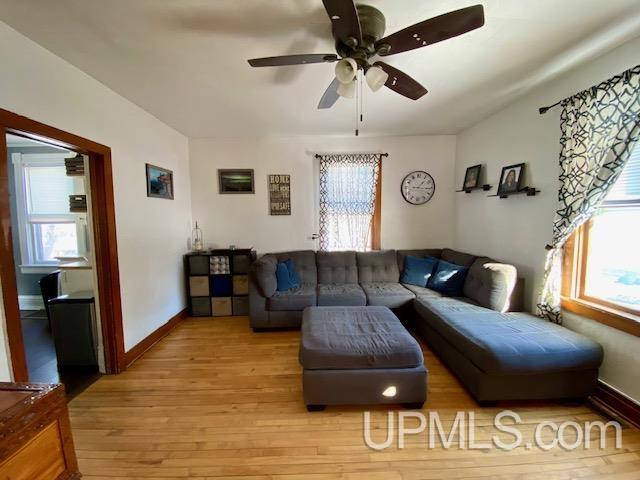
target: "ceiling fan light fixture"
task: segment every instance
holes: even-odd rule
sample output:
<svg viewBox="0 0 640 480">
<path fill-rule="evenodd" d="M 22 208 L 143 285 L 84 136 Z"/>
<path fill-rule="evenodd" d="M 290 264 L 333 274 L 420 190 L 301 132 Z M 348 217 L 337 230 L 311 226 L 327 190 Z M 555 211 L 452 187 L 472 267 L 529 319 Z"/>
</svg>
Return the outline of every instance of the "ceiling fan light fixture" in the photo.
<svg viewBox="0 0 640 480">
<path fill-rule="evenodd" d="M 337 93 L 342 97 L 352 99 L 355 97 L 356 91 L 356 81 L 352 81 L 348 83 L 340 83 L 337 89 Z"/>
<path fill-rule="evenodd" d="M 389 76 L 381 67 L 377 66 L 371 66 L 367 71 L 365 75 L 366 82 L 370 89 L 374 92 L 378 91 L 382 86 L 384 86 Z"/>
<path fill-rule="evenodd" d="M 351 58 L 344 58 L 337 63 L 335 69 L 335 75 L 338 80 L 341 84 L 348 84 L 352 82 L 355 78 L 358 70 L 358 66 L 355 60 Z"/>
</svg>

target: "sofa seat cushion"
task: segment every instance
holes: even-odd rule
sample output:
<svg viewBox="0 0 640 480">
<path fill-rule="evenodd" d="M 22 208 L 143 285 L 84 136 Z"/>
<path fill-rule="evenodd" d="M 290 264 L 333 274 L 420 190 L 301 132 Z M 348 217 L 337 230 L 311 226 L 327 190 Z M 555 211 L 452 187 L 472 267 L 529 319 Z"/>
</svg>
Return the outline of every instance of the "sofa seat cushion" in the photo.
<svg viewBox="0 0 640 480">
<path fill-rule="evenodd" d="M 300 287 L 284 291 L 276 291 L 268 300 L 268 310 L 273 311 L 301 311 L 310 306 L 315 306 L 317 300 L 316 289 L 316 285 L 314 284 L 303 283 Z"/>
<path fill-rule="evenodd" d="M 411 368 L 423 365 L 423 356 L 420 346 L 404 327 L 396 316 L 387 307 L 316 307 L 306 309 L 303 315 L 299 360 L 305 370 L 334 369 L 372 369 Z"/>
<path fill-rule="evenodd" d="M 600 366 L 603 356 L 602 347 L 597 343 L 583 336 L 565 328 L 529 314 L 521 313 L 501 313 L 451 298 L 430 298 L 422 297 L 415 301 L 416 311 L 424 321 L 441 335 L 457 350 L 483 372 L 493 375 L 536 374 L 575 370 L 596 369 Z"/>
<path fill-rule="evenodd" d="M 408 284 L 403 283 L 402 286 L 413 293 L 416 298 L 426 297 L 435 298 L 439 298 L 443 296 L 443 294 L 429 288 Z"/>
<path fill-rule="evenodd" d="M 379 282 L 375 283 L 360 283 L 366 295 L 367 301 L 367 305 L 378 306 L 385 306 L 391 308 L 398 308 L 403 306 L 412 301 L 416 297 L 413 293 L 399 283 L 385 282 Z"/>
<path fill-rule="evenodd" d="M 348 283 L 344 283 L 336 284 L 333 283 L 329 284 L 319 284 L 317 290 L 317 306 L 365 306 L 367 302 L 366 294 L 358 284 Z"/>
</svg>

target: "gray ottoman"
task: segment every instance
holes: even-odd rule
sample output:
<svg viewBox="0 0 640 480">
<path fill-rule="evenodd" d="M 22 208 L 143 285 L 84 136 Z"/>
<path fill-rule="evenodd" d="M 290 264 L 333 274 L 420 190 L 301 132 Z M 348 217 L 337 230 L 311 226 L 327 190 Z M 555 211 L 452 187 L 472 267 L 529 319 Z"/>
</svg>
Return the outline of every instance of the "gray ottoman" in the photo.
<svg viewBox="0 0 640 480">
<path fill-rule="evenodd" d="M 426 399 L 427 391 L 427 374 L 420 346 L 389 308 L 381 306 L 362 306 L 358 307 L 307 307 L 303 314 L 299 360 L 304 369 L 303 374 L 304 401 L 310 411 L 323 409 L 328 405 L 361 404 L 404 404 L 411 408 L 420 408 Z"/>
</svg>

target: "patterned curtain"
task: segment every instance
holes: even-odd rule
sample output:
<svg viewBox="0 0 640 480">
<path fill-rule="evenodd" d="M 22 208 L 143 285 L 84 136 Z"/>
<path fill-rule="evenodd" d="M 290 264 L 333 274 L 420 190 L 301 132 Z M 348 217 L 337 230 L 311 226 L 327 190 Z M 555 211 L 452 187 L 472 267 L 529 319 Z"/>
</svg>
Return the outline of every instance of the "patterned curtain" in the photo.
<svg viewBox="0 0 640 480">
<path fill-rule="evenodd" d="M 377 184 L 379 178 L 381 154 L 329 154 L 317 156 L 320 158 L 320 172 L 319 179 L 320 185 L 319 232 L 320 250 L 328 251 L 347 250 L 365 251 L 371 249 L 371 239 L 372 223 L 375 207 Z"/>
<path fill-rule="evenodd" d="M 553 240 L 548 249 L 543 286 L 538 305 L 538 315 L 561 324 L 560 295 L 561 271 L 563 246 L 572 233 L 594 214 L 621 173 L 640 135 L 640 64 L 622 74 L 567 99 L 562 102 L 561 135 L 559 208 L 556 212 L 553 228 Z"/>
</svg>

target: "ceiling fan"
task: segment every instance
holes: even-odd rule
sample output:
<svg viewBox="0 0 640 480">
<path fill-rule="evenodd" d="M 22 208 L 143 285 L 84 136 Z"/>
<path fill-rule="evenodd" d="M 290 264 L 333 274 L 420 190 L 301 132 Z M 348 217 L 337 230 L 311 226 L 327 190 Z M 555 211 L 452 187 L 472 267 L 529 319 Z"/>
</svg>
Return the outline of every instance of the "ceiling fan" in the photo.
<svg viewBox="0 0 640 480">
<path fill-rule="evenodd" d="M 384 57 L 434 44 L 460 35 L 484 26 L 484 10 L 481 4 L 450 12 L 418 23 L 385 37 L 385 17 L 379 10 L 371 6 L 362 4 L 357 5 L 351 0 L 323 0 L 323 4 L 332 23 L 332 29 L 337 54 L 302 54 L 260 58 L 247 60 L 252 67 L 284 66 L 317 63 L 330 63 L 337 62 L 335 69 L 336 77 L 331 83 L 321 98 L 317 109 L 324 109 L 332 107 L 340 96 L 352 99 L 356 94 L 358 71 L 363 72 L 366 82 L 373 91 L 380 89 L 383 85 L 401 95 L 416 101 L 427 93 L 427 89 L 407 74 L 382 61 L 371 61 L 374 56 Z"/>
</svg>

